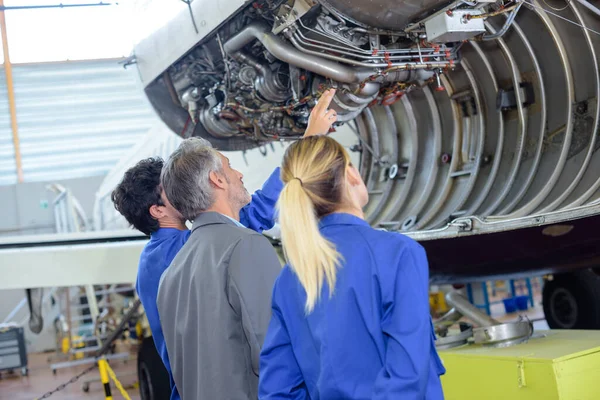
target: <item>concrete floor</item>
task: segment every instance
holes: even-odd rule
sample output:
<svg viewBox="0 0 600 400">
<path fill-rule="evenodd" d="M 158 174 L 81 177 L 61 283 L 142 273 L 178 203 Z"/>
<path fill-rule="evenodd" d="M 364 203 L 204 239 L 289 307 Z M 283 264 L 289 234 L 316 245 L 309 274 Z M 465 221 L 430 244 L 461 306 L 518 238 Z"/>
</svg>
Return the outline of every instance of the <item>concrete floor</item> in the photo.
<svg viewBox="0 0 600 400">
<path fill-rule="evenodd" d="M 32 354 L 28 355 L 29 369 L 29 376 L 23 378 L 19 370 L 10 375 L 3 371 L 0 381 L 0 400 L 31 400 L 40 397 L 46 392 L 54 389 L 61 384 L 66 382 L 79 372 L 85 370 L 88 366 L 73 367 L 57 370 L 57 374 L 53 375 L 48 363 L 48 358 L 54 353 Z M 69 385 L 63 390 L 53 395 L 50 399 L 71 400 L 79 399 L 100 400 L 105 399 L 103 387 L 99 379 L 98 369 L 95 369 L 82 377 L 76 382 Z M 125 363 L 121 360 L 111 361 L 111 367 L 131 398 L 133 400 L 140 400 L 138 389 L 132 387 L 137 380 L 136 369 L 136 361 L 134 357 Z M 91 379 L 96 380 L 90 384 L 90 389 L 88 393 L 82 392 L 82 383 Z M 123 398 L 115 387 L 111 385 L 114 400 Z"/>
</svg>

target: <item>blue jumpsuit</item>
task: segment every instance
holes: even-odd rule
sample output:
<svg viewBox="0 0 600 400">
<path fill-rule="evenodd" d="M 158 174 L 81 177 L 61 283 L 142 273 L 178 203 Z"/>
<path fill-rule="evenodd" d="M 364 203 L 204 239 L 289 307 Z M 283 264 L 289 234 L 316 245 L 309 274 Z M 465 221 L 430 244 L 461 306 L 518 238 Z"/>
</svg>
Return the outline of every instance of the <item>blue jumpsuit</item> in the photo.
<svg viewBox="0 0 600 400">
<path fill-rule="evenodd" d="M 176 400 L 180 398 L 174 383 L 157 307 L 156 302 L 160 278 L 190 236 L 190 230 L 180 230 L 173 228 L 162 228 L 152 234 L 150 240 L 144 248 L 140 257 L 136 285 L 136 289 L 145 311 L 157 350 L 170 376 L 172 392 L 170 400 Z M 253 194 L 251 203 L 240 211 L 240 221 L 244 226 L 259 232 L 270 229 L 274 226 L 274 209 L 283 185 L 280 179 L 280 170 L 278 167 L 265 183 L 262 188 Z"/>
<path fill-rule="evenodd" d="M 286 265 L 275 283 L 272 299 L 272 317 L 260 358 L 259 399 L 309 399 L 313 400 L 370 399 L 433 400 L 444 399 L 439 376 L 446 372 L 435 349 L 435 337 L 429 312 L 428 289 L 428 265 L 425 252 L 419 244 L 404 235 L 372 229 L 364 220 L 348 214 L 337 213 L 326 216 L 320 220 L 320 233 L 334 244 L 344 260 L 338 271 L 334 295 L 330 298 L 328 285 L 324 285 L 320 299 L 312 313 L 307 316 L 305 312 L 306 294 L 292 270 Z"/>
</svg>

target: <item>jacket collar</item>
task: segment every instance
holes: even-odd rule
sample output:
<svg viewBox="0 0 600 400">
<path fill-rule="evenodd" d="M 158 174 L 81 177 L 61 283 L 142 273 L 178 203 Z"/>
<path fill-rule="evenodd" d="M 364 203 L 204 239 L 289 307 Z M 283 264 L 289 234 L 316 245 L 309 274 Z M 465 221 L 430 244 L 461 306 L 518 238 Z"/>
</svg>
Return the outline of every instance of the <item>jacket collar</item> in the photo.
<svg viewBox="0 0 600 400">
<path fill-rule="evenodd" d="M 158 239 L 168 238 L 181 232 L 186 232 L 175 228 L 160 228 L 155 232 L 151 233 L 151 238 Z"/>
<path fill-rule="evenodd" d="M 202 212 L 194 221 L 192 227 L 192 231 L 193 231 L 200 227 L 209 225 L 218 224 L 228 224 L 236 226 L 235 222 L 229 218 L 217 212 Z"/>
<path fill-rule="evenodd" d="M 342 213 L 332 213 L 321 218 L 319 224 L 320 228 L 333 225 L 355 225 L 370 226 L 365 220 L 350 214 Z"/>
</svg>

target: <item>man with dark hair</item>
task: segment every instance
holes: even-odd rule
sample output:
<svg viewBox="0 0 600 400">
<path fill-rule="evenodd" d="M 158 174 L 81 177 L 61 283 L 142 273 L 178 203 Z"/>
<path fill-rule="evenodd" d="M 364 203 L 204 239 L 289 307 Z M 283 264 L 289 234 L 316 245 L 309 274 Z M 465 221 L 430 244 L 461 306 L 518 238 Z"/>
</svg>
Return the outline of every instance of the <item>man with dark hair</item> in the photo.
<svg viewBox="0 0 600 400">
<path fill-rule="evenodd" d="M 159 158 L 148 158 L 141 161 L 125 173 L 122 180 L 112 193 L 112 199 L 116 208 L 132 226 L 152 237 L 141 253 L 136 284 L 136 289 L 144 307 L 157 350 L 169 374 L 171 385 L 171 399 L 181 399 L 174 383 L 156 302 L 160 277 L 189 238 L 190 233 L 185 224 L 186 220 L 169 202 L 160 183 L 161 172 L 163 168 L 163 160 Z M 274 209 L 282 187 L 278 167 L 265 183 L 262 189 L 252 194 L 252 201 L 240 211 L 240 224 L 258 232 L 272 228 L 274 224 Z"/>
<path fill-rule="evenodd" d="M 164 162 L 160 157 L 143 159 L 126 172 L 121 182 L 112 193 L 111 197 L 115 207 L 126 219 L 131 225 L 146 235 L 150 235 L 163 227 L 168 226 L 185 230 L 185 221 L 179 212 L 173 208 L 164 195 L 160 185 L 160 176 Z"/>
</svg>

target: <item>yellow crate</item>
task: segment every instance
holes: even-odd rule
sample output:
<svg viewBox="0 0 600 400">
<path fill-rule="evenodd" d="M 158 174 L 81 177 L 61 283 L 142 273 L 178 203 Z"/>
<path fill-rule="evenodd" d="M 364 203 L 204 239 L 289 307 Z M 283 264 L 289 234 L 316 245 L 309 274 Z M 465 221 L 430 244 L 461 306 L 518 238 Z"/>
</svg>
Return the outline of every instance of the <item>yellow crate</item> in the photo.
<svg viewBox="0 0 600 400">
<path fill-rule="evenodd" d="M 446 400 L 496 400 L 600 400 L 600 331 L 574 331 L 548 331 L 538 332 L 529 342 L 505 348 L 493 348 L 471 345 L 439 352 L 447 371 L 442 381 Z"/>
</svg>

